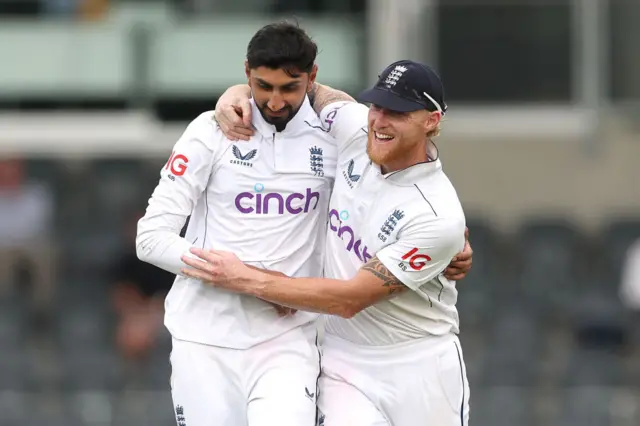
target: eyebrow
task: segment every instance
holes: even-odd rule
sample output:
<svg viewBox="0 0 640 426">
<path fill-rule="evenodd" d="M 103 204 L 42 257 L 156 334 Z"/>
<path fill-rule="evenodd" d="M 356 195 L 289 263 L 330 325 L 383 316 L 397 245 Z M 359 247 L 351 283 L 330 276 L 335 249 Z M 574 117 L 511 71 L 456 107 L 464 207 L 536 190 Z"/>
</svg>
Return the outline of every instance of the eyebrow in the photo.
<svg viewBox="0 0 640 426">
<path fill-rule="evenodd" d="M 301 80 L 295 80 L 297 81 L 290 82 L 281 86 L 284 88 L 286 88 L 295 86 L 301 83 Z M 266 86 L 269 87 L 273 87 L 273 85 L 262 79 L 258 77 L 255 77 L 255 80 L 261 84 Z"/>
</svg>

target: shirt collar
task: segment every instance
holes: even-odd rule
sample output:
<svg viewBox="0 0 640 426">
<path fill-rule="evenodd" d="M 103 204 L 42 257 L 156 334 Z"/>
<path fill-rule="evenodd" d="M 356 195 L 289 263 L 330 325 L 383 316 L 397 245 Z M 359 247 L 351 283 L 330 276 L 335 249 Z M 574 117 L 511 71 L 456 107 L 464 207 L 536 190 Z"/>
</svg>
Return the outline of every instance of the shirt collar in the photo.
<svg viewBox="0 0 640 426">
<path fill-rule="evenodd" d="M 280 132 L 283 136 L 287 136 L 299 133 L 300 131 L 309 127 L 308 121 L 311 114 L 315 114 L 307 97 L 305 94 L 305 98 L 299 110 L 287 124 L 284 130 Z M 275 133 L 277 133 L 275 126 L 266 122 L 262 116 L 253 98 L 251 98 L 250 101 L 252 109 L 252 123 L 255 129 L 264 137 L 270 137 Z"/>
<path fill-rule="evenodd" d="M 436 145 L 431 141 L 427 149 L 429 160 L 424 162 L 418 163 L 403 169 L 385 174 L 381 174 L 381 177 L 390 182 L 400 185 L 407 186 L 411 186 L 433 173 L 442 170 L 442 164 L 439 157 L 439 152 Z M 378 165 L 375 169 L 380 170 Z"/>
</svg>

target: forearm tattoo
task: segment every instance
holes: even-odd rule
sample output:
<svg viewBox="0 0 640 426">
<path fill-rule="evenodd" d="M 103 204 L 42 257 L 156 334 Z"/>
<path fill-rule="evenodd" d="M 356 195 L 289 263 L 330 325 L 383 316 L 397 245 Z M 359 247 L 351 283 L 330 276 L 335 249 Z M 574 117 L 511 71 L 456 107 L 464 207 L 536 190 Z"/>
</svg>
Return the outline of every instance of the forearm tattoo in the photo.
<svg viewBox="0 0 640 426">
<path fill-rule="evenodd" d="M 406 290 L 406 286 L 387 269 L 385 265 L 376 257 L 374 257 L 364 265 L 363 269 L 368 271 L 383 281 L 382 286 L 388 288 L 389 295 Z"/>
</svg>

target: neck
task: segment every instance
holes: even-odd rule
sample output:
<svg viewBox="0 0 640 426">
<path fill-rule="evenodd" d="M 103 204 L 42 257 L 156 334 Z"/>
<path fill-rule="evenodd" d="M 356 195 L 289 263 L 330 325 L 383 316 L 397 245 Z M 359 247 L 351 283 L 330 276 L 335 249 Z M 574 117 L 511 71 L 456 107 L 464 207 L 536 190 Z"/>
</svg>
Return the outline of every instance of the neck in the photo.
<svg viewBox="0 0 640 426">
<path fill-rule="evenodd" d="M 413 149 L 401 157 L 386 162 L 380 165 L 382 173 L 385 174 L 405 169 L 414 165 L 432 160 L 431 159 L 428 153 L 431 147 L 431 140 L 426 140 L 426 150 L 424 144 L 417 144 Z"/>
</svg>

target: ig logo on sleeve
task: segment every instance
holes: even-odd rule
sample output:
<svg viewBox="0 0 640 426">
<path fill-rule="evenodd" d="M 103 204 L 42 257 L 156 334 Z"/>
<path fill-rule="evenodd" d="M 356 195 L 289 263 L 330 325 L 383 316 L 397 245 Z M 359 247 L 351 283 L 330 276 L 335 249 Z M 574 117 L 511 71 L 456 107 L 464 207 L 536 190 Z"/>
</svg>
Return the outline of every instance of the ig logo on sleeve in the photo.
<svg viewBox="0 0 640 426">
<path fill-rule="evenodd" d="M 416 271 L 420 270 L 431 260 L 430 256 L 423 254 L 417 253 L 419 248 L 414 248 L 401 257 L 402 261 L 398 265 L 403 271 L 407 271 L 407 263 L 410 268 Z"/>
<path fill-rule="evenodd" d="M 185 155 L 181 154 L 177 154 L 173 151 L 164 169 L 170 171 L 172 175 L 177 176 L 182 176 L 186 172 L 189 159 Z"/>
</svg>

